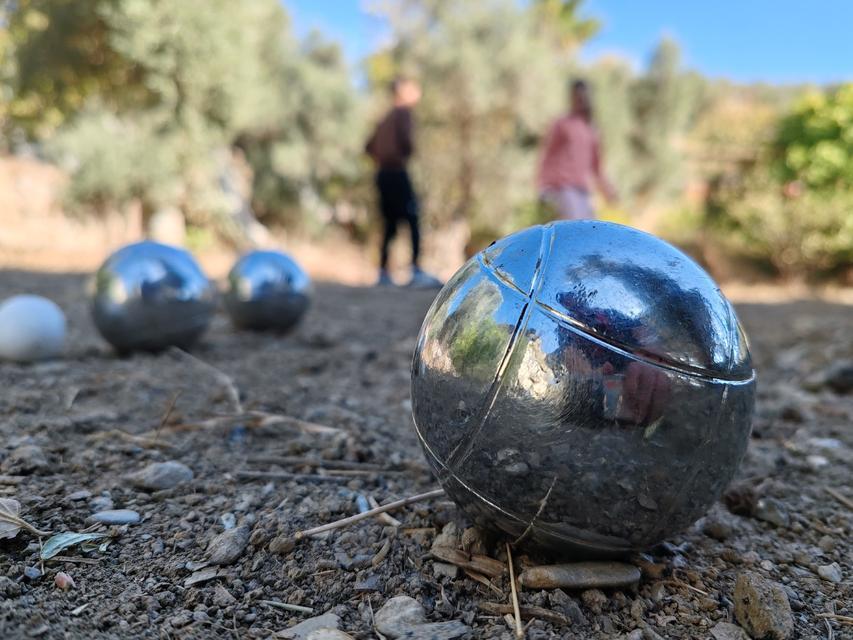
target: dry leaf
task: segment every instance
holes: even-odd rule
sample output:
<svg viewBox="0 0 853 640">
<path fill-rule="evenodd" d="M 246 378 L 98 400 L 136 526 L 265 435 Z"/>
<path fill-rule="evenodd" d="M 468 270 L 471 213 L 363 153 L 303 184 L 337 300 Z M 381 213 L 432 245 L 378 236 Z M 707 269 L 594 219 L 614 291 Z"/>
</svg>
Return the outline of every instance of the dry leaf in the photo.
<svg viewBox="0 0 853 640">
<path fill-rule="evenodd" d="M 447 547 L 435 547 L 431 549 L 431 554 L 438 559 L 492 578 L 503 575 L 506 569 L 505 564 L 487 556 L 476 554 L 469 554 L 463 551 L 454 549 Z"/>
<path fill-rule="evenodd" d="M 17 516 L 20 512 L 20 503 L 16 500 L 9 498 L 0 498 L 0 539 L 9 538 L 14 538 L 21 529 L 20 518 Z"/>
<path fill-rule="evenodd" d="M 52 536 L 43 545 L 40 555 L 42 560 L 48 560 L 58 554 L 65 549 L 83 542 L 104 538 L 108 534 L 102 533 L 82 533 L 66 532 Z"/>
</svg>

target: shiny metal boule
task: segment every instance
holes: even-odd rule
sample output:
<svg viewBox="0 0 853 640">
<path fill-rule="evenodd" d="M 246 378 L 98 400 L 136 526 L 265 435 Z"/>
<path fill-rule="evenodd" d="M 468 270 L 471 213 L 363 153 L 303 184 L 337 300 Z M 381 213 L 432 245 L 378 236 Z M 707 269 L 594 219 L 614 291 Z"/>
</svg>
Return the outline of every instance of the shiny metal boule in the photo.
<svg viewBox="0 0 853 640">
<path fill-rule="evenodd" d="M 234 266 L 228 276 L 228 290 L 225 296 L 225 306 L 235 326 L 242 329 L 284 331 L 292 329 L 300 320 L 310 305 L 312 286 L 309 277 L 295 261 L 285 254 L 274 251 L 253 251 L 240 258 Z"/>
<path fill-rule="evenodd" d="M 112 254 L 94 275 L 91 312 L 94 322 L 103 337 L 119 352 L 139 350 L 158 351 L 173 345 L 184 349 L 195 342 L 206 330 L 215 312 L 217 296 L 215 286 L 208 279 L 192 256 L 186 250 L 150 241 L 144 241 L 126 246 Z"/>
<path fill-rule="evenodd" d="M 575 556 L 608 557 L 648 547 L 689 526 L 709 508 L 732 479 L 744 455 L 750 432 L 756 382 L 746 337 L 731 306 L 709 275 L 688 257 L 662 240 L 625 226 L 595 221 L 578 221 L 533 227 L 498 241 L 466 263 L 439 293 L 423 323 L 413 359 L 412 402 L 417 432 L 430 464 L 448 493 L 479 526 L 502 531 L 518 542 L 529 542 Z"/>
</svg>

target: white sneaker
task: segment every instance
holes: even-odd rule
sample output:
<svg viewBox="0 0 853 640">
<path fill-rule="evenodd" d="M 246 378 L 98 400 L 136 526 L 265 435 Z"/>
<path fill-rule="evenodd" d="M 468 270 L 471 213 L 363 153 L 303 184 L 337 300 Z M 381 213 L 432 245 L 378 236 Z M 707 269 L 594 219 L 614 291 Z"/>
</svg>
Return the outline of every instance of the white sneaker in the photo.
<svg viewBox="0 0 853 640">
<path fill-rule="evenodd" d="M 407 285 L 407 287 L 414 289 L 434 289 L 443 287 L 443 282 L 434 276 L 418 268 L 413 268 L 411 279 Z"/>
</svg>

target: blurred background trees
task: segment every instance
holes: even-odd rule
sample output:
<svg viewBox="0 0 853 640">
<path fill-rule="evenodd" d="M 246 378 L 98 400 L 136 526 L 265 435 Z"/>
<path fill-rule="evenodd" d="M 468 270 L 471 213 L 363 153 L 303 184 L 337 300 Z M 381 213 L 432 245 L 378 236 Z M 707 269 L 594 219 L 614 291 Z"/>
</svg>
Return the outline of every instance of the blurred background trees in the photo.
<svg viewBox="0 0 853 640">
<path fill-rule="evenodd" d="M 589 78 L 609 171 L 621 194 L 619 208 L 602 211 L 604 217 L 649 228 L 681 243 L 714 268 L 716 260 L 743 261 L 766 273 L 788 276 L 839 275 L 853 262 L 853 87 L 746 86 L 707 78 L 684 67 L 677 42 L 662 40 L 642 69 L 614 56 L 581 65 L 578 54 L 600 26 L 579 0 L 469 0 L 404 0 L 375 3 L 391 28 L 391 41 L 364 61 L 364 83 L 356 83 L 338 45 L 315 33 L 298 39 L 279 0 L 184 2 L 177 0 L 5 0 L 0 3 L 0 144 L 7 153 L 30 153 L 63 167 L 71 177 L 66 194 L 66 210 L 94 215 L 136 207 L 146 220 L 163 210 L 176 211 L 192 226 L 214 232 L 236 246 L 257 241 L 267 226 L 316 235 L 336 226 L 361 241 L 372 223 L 372 169 L 361 153 L 365 136 L 388 102 L 387 85 L 398 72 L 418 77 L 425 91 L 418 112 L 418 152 L 414 168 L 428 224 L 437 229 L 455 225 L 468 229 L 473 248 L 543 217 L 533 182 L 540 138 L 548 123 L 565 108 L 569 79 L 580 75 Z"/>
<path fill-rule="evenodd" d="M 214 225 L 224 235 L 237 243 L 253 230 L 250 204 L 262 215 L 296 223 L 295 207 L 306 194 L 321 193 L 336 177 L 349 175 L 358 164 L 361 126 L 356 116 L 358 103 L 338 48 L 315 35 L 300 44 L 292 35 L 284 9 L 276 0 L 237 3 L 215 0 L 203 4 L 169 0 L 94 0 L 85 4 L 70 0 L 24 0 L 7 4 L 7 30 L 11 39 L 8 81 L 14 96 L 5 125 L 9 139 L 40 143 L 45 155 L 64 165 L 73 177 L 67 198 L 70 208 L 98 213 L 138 203 L 145 218 L 166 207 L 178 208 L 192 224 Z"/>
</svg>

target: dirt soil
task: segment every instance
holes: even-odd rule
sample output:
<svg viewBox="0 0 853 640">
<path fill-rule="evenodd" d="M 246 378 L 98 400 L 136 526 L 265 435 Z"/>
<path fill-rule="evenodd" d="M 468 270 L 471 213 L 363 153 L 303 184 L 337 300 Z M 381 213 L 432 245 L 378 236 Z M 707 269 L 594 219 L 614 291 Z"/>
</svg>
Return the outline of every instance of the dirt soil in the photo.
<svg viewBox="0 0 853 640">
<path fill-rule="evenodd" d="M 433 293 L 318 285 L 314 307 L 296 332 L 284 337 L 235 332 L 221 313 L 191 358 L 174 352 L 118 359 L 98 337 L 87 316 L 83 276 L 8 272 L 0 273 L 0 298 L 25 290 L 50 296 L 65 308 L 71 326 L 66 359 L 35 365 L 0 364 L 0 497 L 20 500 L 22 517 L 44 532 L 81 531 L 93 525 L 87 520 L 99 508 L 130 509 L 142 514 L 139 524 L 98 528 L 110 535 L 106 550 L 69 548 L 42 565 L 38 538 L 24 531 L 0 542 L 0 638 L 267 638 L 304 620 L 330 611 L 341 618 L 340 628 L 356 638 L 376 638 L 372 617 L 392 596 L 406 594 L 424 605 L 429 621 L 460 620 L 470 627 L 469 638 L 513 638 L 504 617 L 480 609 L 482 602 L 508 603 L 509 581 L 498 576 L 492 589 L 430 556 L 431 543 L 447 523 L 467 524 L 451 502 L 439 499 L 410 506 L 392 514 L 403 523 L 398 527 L 370 519 L 324 536 L 292 543 L 294 532 L 356 513 L 358 495 L 384 502 L 436 488 L 419 448 L 410 418 L 409 364 L 417 332 Z M 739 305 L 761 380 L 752 443 L 737 483 L 704 521 L 633 561 L 643 567 L 638 587 L 597 592 L 522 590 L 521 605 L 543 607 L 566 619 L 564 624 L 537 619 L 527 627 L 527 638 L 712 638 L 711 628 L 734 619 L 734 584 L 748 570 L 782 585 L 793 611 L 794 638 L 853 638 L 853 598 L 853 463 L 853 397 L 819 384 L 837 361 L 853 358 L 853 307 L 820 302 Z M 193 471 L 193 480 L 162 490 L 139 489 L 127 478 L 153 462 L 180 461 Z M 231 564 L 209 565 L 209 542 L 228 528 L 241 532 L 216 543 L 236 558 Z M 838 563 L 840 583 L 819 575 L 819 568 Z M 70 575 L 76 586 L 64 591 L 54 584 L 58 571 Z M 491 544 L 487 553 L 504 562 L 501 544 Z M 306 606 L 314 613 L 285 610 L 279 604 Z M 225 379 L 217 370 L 233 380 L 240 407 Z M 548 559 L 518 557 L 519 565 Z"/>
</svg>

